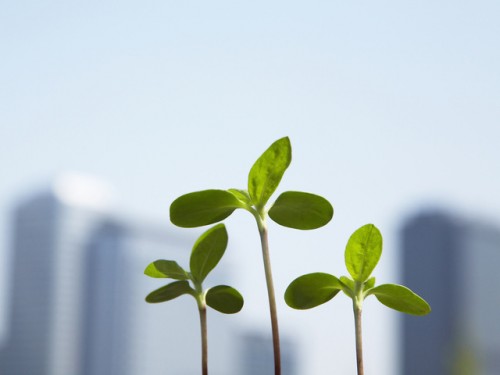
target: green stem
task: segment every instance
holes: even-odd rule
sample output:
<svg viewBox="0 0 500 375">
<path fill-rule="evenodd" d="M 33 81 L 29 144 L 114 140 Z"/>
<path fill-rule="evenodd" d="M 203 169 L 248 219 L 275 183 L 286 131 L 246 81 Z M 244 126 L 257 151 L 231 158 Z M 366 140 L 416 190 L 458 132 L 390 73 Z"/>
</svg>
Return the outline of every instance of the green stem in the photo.
<svg viewBox="0 0 500 375">
<path fill-rule="evenodd" d="M 281 367 L 280 344 L 277 310 L 275 296 L 269 252 L 268 235 L 266 221 L 259 215 L 255 215 L 257 220 L 261 241 L 263 259 L 267 286 L 269 303 L 271 322 L 272 327 L 273 347 L 274 355 L 275 375 L 281 375 Z"/>
<path fill-rule="evenodd" d="M 363 299 L 362 290 L 363 287 L 361 283 L 356 282 L 355 287 L 355 295 L 353 299 L 353 304 L 355 327 L 355 340 L 356 348 L 357 370 L 357 375 L 364 375 L 363 360 L 362 337 L 362 303 Z"/>
<path fill-rule="evenodd" d="M 201 347 L 202 353 L 202 375 L 208 375 L 208 355 L 207 322 L 207 317 L 206 308 L 204 305 L 200 305 L 199 307 L 200 323 L 201 333 L 202 349 Z"/>
</svg>

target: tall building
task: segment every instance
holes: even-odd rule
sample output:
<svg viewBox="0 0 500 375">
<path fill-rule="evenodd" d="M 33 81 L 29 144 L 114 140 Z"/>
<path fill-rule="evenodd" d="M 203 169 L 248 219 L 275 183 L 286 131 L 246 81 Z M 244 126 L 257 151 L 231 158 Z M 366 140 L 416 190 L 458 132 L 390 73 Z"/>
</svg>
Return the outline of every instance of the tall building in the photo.
<svg viewBox="0 0 500 375">
<path fill-rule="evenodd" d="M 500 229 L 487 224 L 465 220 L 443 212 L 436 211 L 419 214 L 408 221 L 403 228 L 402 237 L 403 283 L 424 297 L 431 304 L 432 312 L 424 318 L 405 315 L 403 319 L 402 339 L 403 343 L 403 368 L 401 373 L 408 375 L 500 375 L 500 324 L 498 324 L 498 311 L 500 307 L 500 279 L 497 274 L 500 263 Z"/>
<path fill-rule="evenodd" d="M 152 373 L 170 375 L 194 375 L 200 372 L 200 337 L 196 301 L 187 295 L 166 303 L 154 305 L 145 303 L 144 298 L 151 291 L 168 282 L 144 276 L 143 271 L 147 264 L 156 259 L 174 259 L 186 267 L 195 237 L 181 235 L 155 226 L 118 219 L 110 214 L 105 204 L 108 194 L 102 184 L 91 179 L 70 175 L 58 180 L 52 187 L 21 202 L 15 210 L 12 255 L 10 305 L 7 339 L 0 351 L 0 374 L 18 375 L 139 375 Z M 210 349 L 210 368 L 215 373 L 223 375 L 235 374 L 235 356 L 231 351 L 237 338 L 234 319 L 212 311 L 208 313 Z M 219 281 L 215 272 L 207 278 L 207 283 Z"/>
<path fill-rule="evenodd" d="M 2 349 L 0 357 L 0 373 L 12 375 L 57 375 L 78 374 L 81 363 L 80 350 L 81 350 L 80 329 L 83 307 L 81 292 L 84 286 L 84 274 L 81 265 L 85 258 L 85 247 L 88 240 L 88 233 L 100 223 L 103 215 L 98 210 L 103 207 L 106 200 L 106 189 L 97 182 L 72 175 L 56 181 L 50 189 L 27 199 L 18 206 L 14 213 L 14 227 L 11 256 L 12 261 L 11 274 L 10 308 L 6 347 Z"/>
<path fill-rule="evenodd" d="M 268 334 L 253 331 L 249 331 L 242 335 L 241 346 L 241 358 L 242 368 L 237 375 L 270 375 L 274 374 L 274 359 L 272 337 Z M 297 363 L 298 361 L 297 354 L 292 342 L 286 336 L 280 338 L 280 348 L 282 373 L 288 375 L 297 375 Z"/>
</svg>

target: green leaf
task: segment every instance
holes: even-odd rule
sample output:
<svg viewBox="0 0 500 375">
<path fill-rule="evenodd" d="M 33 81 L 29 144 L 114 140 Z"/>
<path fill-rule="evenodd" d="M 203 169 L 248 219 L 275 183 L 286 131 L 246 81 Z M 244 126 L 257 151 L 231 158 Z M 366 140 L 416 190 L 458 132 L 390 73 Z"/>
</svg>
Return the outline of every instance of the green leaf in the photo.
<svg viewBox="0 0 500 375">
<path fill-rule="evenodd" d="M 176 298 L 184 294 L 189 294 L 194 295 L 194 291 L 189 285 L 188 281 L 183 280 L 171 283 L 156 290 L 150 293 L 146 298 L 146 302 L 153 303 L 158 303 L 168 301 Z"/>
<path fill-rule="evenodd" d="M 333 207 L 326 199 L 320 196 L 308 193 L 292 191 L 288 191 L 281 194 L 273 205 L 269 211 L 269 217 L 277 223 L 290 228 L 306 230 L 319 228 L 327 224 L 333 216 Z"/>
<path fill-rule="evenodd" d="M 213 268 L 218 264 L 224 253 L 228 242 L 228 235 L 224 224 L 218 224 L 205 232 L 200 236 L 194 245 L 193 248 L 190 259 L 190 267 L 193 278 L 197 281 L 201 283 Z"/>
<path fill-rule="evenodd" d="M 342 276 L 341 275 L 340 280 L 343 285 L 343 287 L 342 289 L 345 294 L 351 298 L 353 298 L 355 293 L 355 286 L 354 281 L 349 278 L 346 276 Z"/>
<path fill-rule="evenodd" d="M 293 281 L 286 290 L 285 295 L 285 300 L 288 305 L 289 306 L 295 309 L 309 309 L 322 304 L 330 300 L 342 289 L 342 285 L 338 278 L 332 275 L 325 273 L 311 273 L 299 277 Z"/>
<path fill-rule="evenodd" d="M 251 207 L 252 205 L 252 201 L 250 196 L 248 192 L 244 190 L 236 189 L 228 189 L 228 193 L 229 192 L 232 194 L 240 201 L 245 205 L 248 207 Z"/>
<path fill-rule="evenodd" d="M 365 283 L 363 289 L 365 291 L 374 287 L 376 279 L 374 278 L 376 277 L 370 277 Z"/>
<path fill-rule="evenodd" d="M 157 260 L 157 261 L 150 263 L 145 270 L 144 273 L 148 276 L 155 278 L 170 278 L 180 280 L 187 280 L 189 277 L 185 270 L 181 267 L 174 261 L 166 260 Z"/>
<path fill-rule="evenodd" d="M 253 202 L 258 209 L 263 208 L 276 189 L 291 161 L 291 145 L 288 137 L 284 137 L 276 141 L 259 157 L 250 170 L 248 180 L 248 191 Z"/>
<path fill-rule="evenodd" d="M 229 216 L 235 209 L 246 207 L 232 194 L 225 190 L 204 190 L 183 195 L 175 200 L 170 207 L 170 219 L 172 223 L 180 227 L 191 228 L 212 224 L 223 220 Z"/>
<path fill-rule="evenodd" d="M 355 231 L 351 236 L 347 244 L 345 252 L 345 261 L 347 269 L 354 280 L 360 282 L 365 282 L 369 277 L 379 261 L 382 251 L 382 237 L 379 230 L 372 224 L 367 224 Z"/>
<path fill-rule="evenodd" d="M 415 315 L 427 315 L 431 310 L 429 304 L 422 298 L 406 287 L 394 284 L 383 284 L 371 289 L 368 293 L 368 295 L 372 294 L 383 304 L 391 308 L 404 313 Z"/>
<path fill-rule="evenodd" d="M 243 298 L 239 292 L 235 289 L 229 286 L 224 285 L 220 285 L 212 288 L 207 291 L 206 296 L 206 301 L 207 305 L 216 310 L 222 313 L 229 314 L 233 314 L 238 312 L 242 309 L 244 302 Z"/>
</svg>

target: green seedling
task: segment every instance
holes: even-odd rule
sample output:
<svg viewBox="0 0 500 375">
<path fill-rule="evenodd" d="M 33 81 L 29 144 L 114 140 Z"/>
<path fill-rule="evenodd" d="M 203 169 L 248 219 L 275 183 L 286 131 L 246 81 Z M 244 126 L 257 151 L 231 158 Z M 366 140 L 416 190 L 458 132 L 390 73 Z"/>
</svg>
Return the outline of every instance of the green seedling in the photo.
<svg viewBox="0 0 500 375">
<path fill-rule="evenodd" d="M 158 260 L 148 265 L 144 272 L 148 276 L 155 278 L 165 278 L 177 280 L 152 292 L 145 298 L 148 303 L 158 303 L 171 300 L 185 294 L 190 295 L 195 298 L 199 311 L 202 347 L 202 375 L 208 375 L 208 347 L 206 305 L 222 313 L 231 314 L 239 312 L 243 306 L 244 302 L 243 298 L 237 290 L 229 286 L 220 285 L 204 290 L 202 284 L 209 273 L 214 269 L 221 259 L 227 247 L 228 237 L 224 224 L 218 224 L 202 234 L 194 244 L 190 258 L 190 271 L 186 271 L 173 260 Z"/>
<path fill-rule="evenodd" d="M 326 273 L 313 273 L 300 276 L 289 285 L 285 293 L 285 302 L 294 309 L 309 309 L 322 304 L 330 300 L 342 291 L 352 299 L 355 325 L 355 332 L 357 367 L 357 375 L 363 375 L 362 328 L 361 320 L 363 300 L 372 294 L 384 305 L 401 312 L 416 315 L 427 315 L 431 310 L 429 304 L 419 296 L 404 286 L 393 284 L 383 284 L 375 287 L 375 277 L 370 277 L 382 254 L 382 237 L 380 231 L 372 224 L 367 224 L 354 232 L 348 241 L 345 252 L 345 261 L 346 267 L 351 277 L 343 276 L 339 278 Z"/>
<path fill-rule="evenodd" d="M 170 206 L 170 219 L 174 225 L 188 228 L 202 226 L 218 222 L 227 218 L 237 209 L 243 209 L 249 212 L 254 216 L 259 231 L 268 293 L 273 340 L 275 375 L 281 374 L 280 347 L 278 321 L 269 250 L 267 220 L 268 216 L 277 223 L 283 226 L 298 229 L 307 230 L 322 227 L 330 221 L 333 215 L 333 208 L 327 200 L 317 195 L 302 192 L 290 191 L 282 193 L 271 206 L 267 203 L 277 188 L 283 176 L 291 161 L 291 146 L 288 136 L 276 141 L 259 157 L 250 170 L 248 177 L 248 190 L 231 189 L 225 190 L 206 190 L 190 193 L 177 198 Z"/>
</svg>

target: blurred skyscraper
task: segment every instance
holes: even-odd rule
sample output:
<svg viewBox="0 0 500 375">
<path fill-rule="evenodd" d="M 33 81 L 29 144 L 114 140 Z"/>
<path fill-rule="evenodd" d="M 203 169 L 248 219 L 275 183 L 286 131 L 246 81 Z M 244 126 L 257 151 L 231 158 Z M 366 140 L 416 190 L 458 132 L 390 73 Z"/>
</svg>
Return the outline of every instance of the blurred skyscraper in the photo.
<svg viewBox="0 0 500 375">
<path fill-rule="evenodd" d="M 241 357 L 242 368 L 238 375 L 269 375 L 274 374 L 274 362 L 272 336 L 253 331 L 243 335 Z M 297 375 L 296 371 L 297 367 L 296 364 L 298 361 L 296 350 L 292 343 L 285 337 L 281 337 L 280 341 L 281 357 L 282 373 L 286 375 Z"/>
<path fill-rule="evenodd" d="M 104 207 L 106 199 L 106 189 L 97 182 L 74 176 L 69 176 L 62 180 L 57 181 L 51 189 L 28 199 L 19 205 L 14 213 L 13 244 L 11 258 L 13 262 L 11 269 L 10 311 L 6 347 L 1 352 L 0 373 L 9 375 L 46 374 L 60 375 L 79 374 L 81 342 L 81 325 L 83 306 L 82 291 L 84 287 L 84 270 L 82 266 L 85 260 L 85 249 L 89 233 L 99 224 L 103 217 L 98 209 Z"/>
<path fill-rule="evenodd" d="M 66 176 L 45 192 L 37 194 L 19 204 L 14 213 L 14 232 L 12 255 L 12 276 L 10 297 L 9 330 L 5 346 L 0 349 L 0 375 L 140 375 L 147 374 L 194 375 L 200 372 L 200 341 L 196 303 L 188 295 L 164 304 L 151 305 L 144 302 L 145 294 L 167 283 L 145 277 L 142 272 L 147 264 L 156 259 L 175 259 L 182 265 L 187 265 L 191 248 L 195 239 L 157 228 L 153 225 L 133 223 L 111 216 L 106 207 L 106 190 L 99 182 L 76 176 Z M 234 324 L 234 318 L 210 311 L 209 316 L 210 370 L 219 375 L 232 375 L 241 365 L 238 361 L 238 350 L 242 343 L 240 331 Z M 216 283 L 221 276 L 215 271 L 207 281 Z"/>
<path fill-rule="evenodd" d="M 403 320 L 403 364 L 402 375 L 500 375 L 500 325 L 498 321 L 500 305 L 500 281 L 498 268 L 500 264 L 500 229 L 487 224 L 463 220 L 443 212 L 429 212 L 417 215 L 406 223 L 403 229 L 403 283 L 421 295 L 430 303 L 432 310 L 431 314 L 423 318 L 404 315 Z"/>
</svg>

